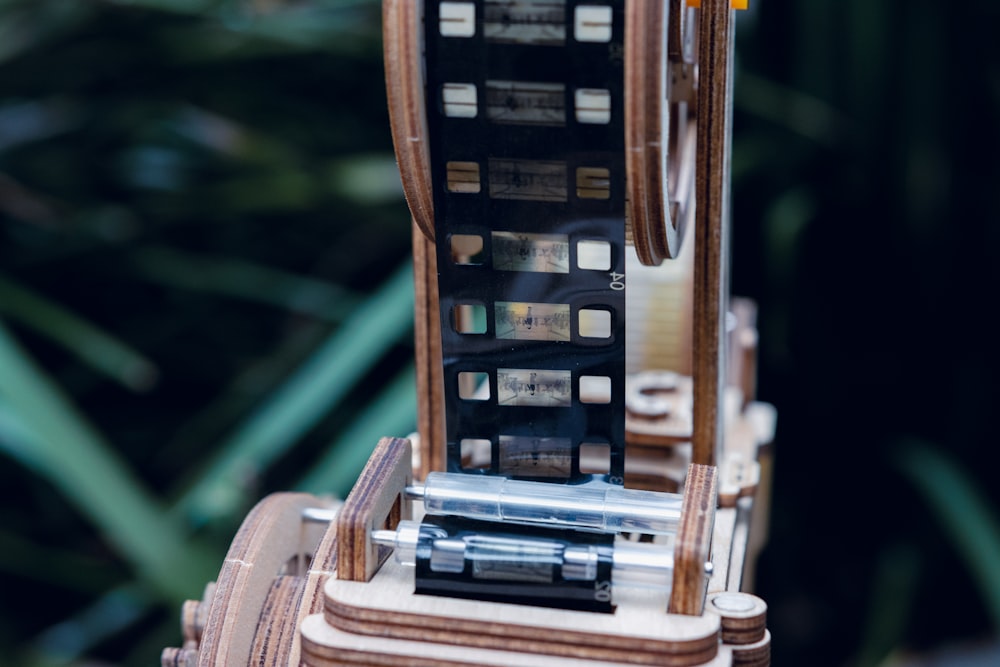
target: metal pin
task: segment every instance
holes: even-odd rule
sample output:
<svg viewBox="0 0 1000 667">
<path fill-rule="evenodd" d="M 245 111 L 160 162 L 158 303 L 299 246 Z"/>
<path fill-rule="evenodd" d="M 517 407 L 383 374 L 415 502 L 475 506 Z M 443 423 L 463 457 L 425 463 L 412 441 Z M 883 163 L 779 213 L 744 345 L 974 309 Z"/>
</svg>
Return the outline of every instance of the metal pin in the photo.
<svg viewBox="0 0 1000 667">
<path fill-rule="evenodd" d="M 331 523 L 336 517 L 339 512 L 340 507 L 327 508 L 309 507 L 302 510 L 302 517 L 303 521 L 311 523 Z"/>
</svg>

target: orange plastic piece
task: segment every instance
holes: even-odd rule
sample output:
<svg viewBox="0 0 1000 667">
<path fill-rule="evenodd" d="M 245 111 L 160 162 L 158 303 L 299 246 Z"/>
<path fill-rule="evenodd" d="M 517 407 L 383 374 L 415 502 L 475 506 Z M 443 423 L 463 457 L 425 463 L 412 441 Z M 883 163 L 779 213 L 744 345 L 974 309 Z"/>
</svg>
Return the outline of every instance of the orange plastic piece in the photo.
<svg viewBox="0 0 1000 667">
<path fill-rule="evenodd" d="M 737 10 L 746 10 L 749 6 L 749 0 L 731 0 L 731 8 Z M 700 8 L 701 4 L 701 0 L 687 0 L 687 7 Z"/>
</svg>

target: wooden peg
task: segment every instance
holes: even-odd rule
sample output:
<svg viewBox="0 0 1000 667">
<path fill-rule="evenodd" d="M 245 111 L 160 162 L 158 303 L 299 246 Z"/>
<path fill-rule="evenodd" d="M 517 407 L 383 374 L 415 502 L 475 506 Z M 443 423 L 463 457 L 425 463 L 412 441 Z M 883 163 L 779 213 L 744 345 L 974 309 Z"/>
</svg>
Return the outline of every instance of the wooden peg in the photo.
<svg viewBox="0 0 1000 667">
<path fill-rule="evenodd" d="M 766 630 L 767 605 L 762 599 L 751 594 L 731 591 L 724 591 L 709 594 L 706 605 L 706 612 L 719 615 L 721 619 L 722 635 L 723 642 L 736 645 L 749 645 L 758 643 L 764 638 Z"/>
<path fill-rule="evenodd" d="M 172 647 L 163 649 L 161 653 L 161 667 L 197 667 L 198 661 L 198 651 L 193 649 L 179 648 Z"/>
<path fill-rule="evenodd" d="M 771 663 L 771 653 L 770 649 L 771 639 L 770 632 L 765 630 L 762 639 L 752 644 L 731 646 L 732 654 L 732 667 L 768 667 Z"/>
<path fill-rule="evenodd" d="M 191 643 L 196 646 L 200 641 L 204 627 L 207 605 L 203 604 L 201 600 L 188 600 L 183 603 L 181 611 L 181 617 L 182 635 L 186 646 Z"/>
</svg>

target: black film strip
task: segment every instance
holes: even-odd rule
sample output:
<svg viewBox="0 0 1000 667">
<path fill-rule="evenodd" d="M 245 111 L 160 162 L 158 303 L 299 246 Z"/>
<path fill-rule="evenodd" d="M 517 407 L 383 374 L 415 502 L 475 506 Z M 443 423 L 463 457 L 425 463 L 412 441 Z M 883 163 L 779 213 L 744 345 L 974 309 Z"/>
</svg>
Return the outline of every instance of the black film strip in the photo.
<svg viewBox="0 0 1000 667">
<path fill-rule="evenodd" d="M 441 537 L 437 549 L 422 543 L 416 550 L 415 593 L 609 613 L 613 612 L 611 589 L 613 570 L 614 539 L 612 535 L 566 529 L 519 526 L 516 532 L 497 531 L 497 525 L 454 517 L 426 517 L 424 525 L 433 532 L 437 529 Z M 587 559 L 567 559 L 567 547 L 582 547 Z M 591 571 L 582 577 L 581 568 Z"/>
<path fill-rule="evenodd" d="M 480 0 L 460 2 L 427 0 L 425 7 L 426 96 L 435 214 L 443 350 L 448 470 L 574 483 L 597 478 L 621 484 L 624 470 L 625 195 L 623 79 L 624 0 Z"/>
</svg>

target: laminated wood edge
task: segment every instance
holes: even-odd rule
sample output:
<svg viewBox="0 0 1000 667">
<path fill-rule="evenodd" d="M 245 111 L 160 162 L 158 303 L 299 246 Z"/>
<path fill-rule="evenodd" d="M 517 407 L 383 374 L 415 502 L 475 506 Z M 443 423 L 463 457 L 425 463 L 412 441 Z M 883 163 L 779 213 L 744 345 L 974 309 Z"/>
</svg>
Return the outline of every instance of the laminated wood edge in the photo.
<svg viewBox="0 0 1000 667">
<path fill-rule="evenodd" d="M 696 202 L 693 331 L 693 462 L 715 466 L 723 435 L 721 401 L 725 378 L 725 314 L 728 289 L 725 265 L 727 260 L 727 217 L 729 212 L 730 72 L 733 36 L 731 0 L 702 0 L 700 12 L 697 160 L 695 191 Z"/>
<path fill-rule="evenodd" d="M 413 230 L 413 243 L 415 290 L 415 337 L 418 421 L 418 431 L 420 435 L 420 479 L 426 478 L 428 472 L 445 470 L 445 439 L 442 350 L 437 277 L 437 264 L 434 243 L 425 236 L 414 221 Z"/>
<path fill-rule="evenodd" d="M 231 545 L 214 588 L 198 651 L 198 665 L 205 667 L 226 664 L 246 664 L 254 641 L 254 633 L 275 579 L 288 561 L 310 547 L 303 543 L 302 513 L 305 508 L 323 505 L 321 500 L 309 494 L 279 493 L 267 497 L 257 504 L 245 519 Z"/>
<path fill-rule="evenodd" d="M 706 571 L 706 564 L 710 559 L 717 501 L 717 469 L 712 466 L 692 464 L 689 469 L 683 497 L 681 518 L 676 540 L 672 589 L 669 606 L 670 613 L 699 616 L 703 613 L 709 575 Z"/>
<path fill-rule="evenodd" d="M 425 111 L 425 91 L 422 76 L 422 24 L 423 2 L 419 0 L 383 0 L 383 42 L 386 89 L 391 131 L 404 192 L 414 220 L 425 237 L 434 242 L 433 196 Z"/>
<path fill-rule="evenodd" d="M 371 541 L 371 531 L 384 528 L 394 529 L 401 518 L 410 518 L 410 502 L 402 491 L 412 480 L 412 454 L 409 439 L 385 437 L 380 440 L 338 515 L 337 522 L 337 578 L 355 581 L 369 581 L 389 553 L 388 549 L 380 548 Z"/>
</svg>

